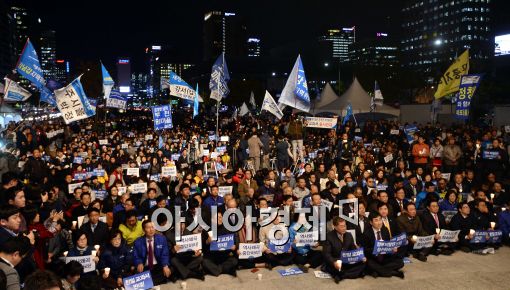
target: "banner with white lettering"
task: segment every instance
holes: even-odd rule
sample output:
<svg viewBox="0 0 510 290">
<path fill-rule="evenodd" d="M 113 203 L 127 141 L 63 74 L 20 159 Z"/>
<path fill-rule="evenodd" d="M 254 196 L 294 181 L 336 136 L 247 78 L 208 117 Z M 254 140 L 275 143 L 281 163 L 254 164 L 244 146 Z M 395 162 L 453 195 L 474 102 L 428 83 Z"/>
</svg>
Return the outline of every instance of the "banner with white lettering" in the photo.
<svg viewBox="0 0 510 290">
<path fill-rule="evenodd" d="M 93 256 L 91 255 L 87 256 L 82 256 L 70 257 L 66 257 L 65 260 L 66 264 L 70 262 L 71 261 L 76 261 L 80 263 L 83 267 L 83 272 L 86 273 L 90 272 L 95 271 L 96 267 L 95 263 L 93 260 Z"/>
<path fill-rule="evenodd" d="M 95 115 L 95 111 L 90 104 L 84 91 L 82 85 L 80 81 L 81 76 L 73 80 L 68 86 L 54 91 L 56 98 L 57 106 L 66 124 L 76 121 L 88 118 Z"/>
<path fill-rule="evenodd" d="M 357 263 L 362 262 L 365 257 L 364 254 L 364 248 L 362 247 L 357 249 L 349 251 L 342 251 L 341 254 L 341 259 L 342 263 L 347 264 L 353 264 Z"/>
<path fill-rule="evenodd" d="M 212 241 L 210 245 L 210 251 L 222 251 L 229 250 L 235 245 L 234 234 L 229 234 L 227 235 L 223 235 L 218 237 L 216 241 Z"/>
<path fill-rule="evenodd" d="M 297 248 L 298 247 L 309 246 L 313 246 L 317 244 L 318 238 L 318 232 L 316 231 L 312 231 L 308 232 L 304 232 L 302 233 L 300 232 L 296 233 L 295 240 Z"/>
<path fill-rule="evenodd" d="M 154 286 L 150 271 L 147 271 L 140 273 L 130 276 L 123 278 L 123 285 L 125 290 L 139 290 L 152 289 Z"/>
<path fill-rule="evenodd" d="M 306 127 L 314 128 L 318 128 L 333 129 L 337 127 L 337 118 L 333 118 L 315 117 L 306 117 L 305 120 Z"/>
<path fill-rule="evenodd" d="M 444 229 L 441 229 L 439 236 L 438 242 L 457 242 L 458 240 L 458 236 L 460 232 L 460 230 L 452 231 Z"/>
<path fill-rule="evenodd" d="M 407 244 L 407 237 L 405 233 L 403 233 L 387 241 L 376 240 L 375 243 L 373 251 L 373 255 L 386 254 L 392 254 L 393 252 L 393 248 L 398 248 Z"/>
</svg>

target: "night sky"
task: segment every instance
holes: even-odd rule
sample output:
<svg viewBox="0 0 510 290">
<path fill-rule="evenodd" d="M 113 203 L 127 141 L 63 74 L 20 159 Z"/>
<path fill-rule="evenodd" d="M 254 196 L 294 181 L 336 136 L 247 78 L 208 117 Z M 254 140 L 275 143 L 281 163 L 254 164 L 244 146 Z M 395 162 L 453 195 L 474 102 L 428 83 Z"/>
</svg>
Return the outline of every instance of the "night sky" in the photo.
<svg viewBox="0 0 510 290">
<path fill-rule="evenodd" d="M 144 47 L 154 44 L 172 45 L 187 52 L 186 58 L 200 60 L 201 54 L 203 17 L 205 12 L 215 8 L 238 13 L 244 17 L 250 34 L 262 38 L 264 49 L 295 41 L 299 38 L 316 42 L 317 36 L 330 27 L 349 27 L 356 25 L 358 38 L 374 34 L 378 31 L 393 32 L 399 26 L 395 18 L 398 14 L 400 0 L 384 1 L 341 1 L 305 0 L 209 1 L 205 0 L 161 1 L 148 0 L 138 1 L 116 1 L 108 0 L 68 1 L 33 1 L 32 7 L 41 17 L 44 23 L 57 31 L 57 49 L 58 57 L 74 60 L 81 59 L 96 60 L 101 59 L 107 63 L 113 63 L 117 56 L 131 56 L 135 63 L 142 58 Z M 130 3 L 141 3 L 134 6 Z"/>
</svg>

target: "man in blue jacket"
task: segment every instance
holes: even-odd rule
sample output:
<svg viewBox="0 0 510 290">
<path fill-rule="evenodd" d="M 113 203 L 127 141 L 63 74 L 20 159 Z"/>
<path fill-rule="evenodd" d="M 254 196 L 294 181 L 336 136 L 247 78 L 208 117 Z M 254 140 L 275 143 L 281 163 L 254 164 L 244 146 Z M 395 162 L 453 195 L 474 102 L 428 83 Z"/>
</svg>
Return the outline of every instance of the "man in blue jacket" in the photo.
<svg viewBox="0 0 510 290">
<path fill-rule="evenodd" d="M 150 270 L 154 285 L 157 285 L 165 283 L 167 278 L 170 278 L 171 272 L 170 267 L 169 250 L 167 241 L 165 237 L 157 233 L 151 220 L 145 220 L 142 224 L 144 235 L 136 240 L 134 244 L 133 258 L 134 264 L 137 268 L 137 272 L 139 273 Z"/>
</svg>

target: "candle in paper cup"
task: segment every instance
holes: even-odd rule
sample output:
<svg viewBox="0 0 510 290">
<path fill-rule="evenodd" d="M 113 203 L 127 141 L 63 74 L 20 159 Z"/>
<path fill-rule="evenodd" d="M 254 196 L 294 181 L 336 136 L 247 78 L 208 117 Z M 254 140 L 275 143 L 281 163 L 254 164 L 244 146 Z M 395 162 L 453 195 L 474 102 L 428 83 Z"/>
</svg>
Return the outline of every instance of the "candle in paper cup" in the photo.
<svg viewBox="0 0 510 290">
<path fill-rule="evenodd" d="M 91 253 L 92 256 L 95 257 L 97 253 L 97 251 L 96 250 L 92 250 Z"/>
<path fill-rule="evenodd" d="M 74 227 L 78 226 L 77 225 L 77 221 L 72 221 L 73 228 Z"/>
<path fill-rule="evenodd" d="M 435 230 L 437 235 L 438 234 L 440 233 L 440 228 L 436 228 Z"/>
<path fill-rule="evenodd" d="M 257 276 L 257 280 L 260 280 L 258 281 L 262 280 L 262 274 L 259 273 Z"/>
<path fill-rule="evenodd" d="M 500 209 L 503 211 L 505 211 L 508 210 L 504 207 Z"/>
<path fill-rule="evenodd" d="M 338 263 L 340 267 L 339 271 L 341 271 L 342 263 L 342 261 L 340 260 L 336 260 L 336 263 Z"/>
<path fill-rule="evenodd" d="M 417 241 L 418 237 L 415 235 L 412 236 L 412 241 L 415 242 Z"/>
<path fill-rule="evenodd" d="M 110 272 L 110 268 L 108 267 L 107 266 L 104 270 L 104 272 L 108 278 Z"/>
<path fill-rule="evenodd" d="M 490 225 L 491 229 L 494 229 L 496 224 L 495 222 L 490 222 Z"/>
<path fill-rule="evenodd" d="M 181 282 L 181 288 L 184 290 L 188 289 L 187 288 L 187 282 L 183 281 L 185 282 Z"/>
<path fill-rule="evenodd" d="M 474 229 L 470 229 L 469 233 L 470 235 L 474 235 L 475 234 L 475 230 Z"/>
<path fill-rule="evenodd" d="M 63 252 L 63 256 L 66 257 L 67 257 L 68 253 L 68 251 L 64 251 L 66 252 Z"/>
<path fill-rule="evenodd" d="M 492 192 L 490 195 L 491 200 L 493 200 L 495 196 L 494 192 L 493 194 Z"/>
<path fill-rule="evenodd" d="M 148 220 L 148 215 L 145 215 L 144 218 L 144 220 Z"/>
<path fill-rule="evenodd" d="M 99 251 L 100 246 L 98 245 L 94 245 L 94 249 L 97 251 Z"/>
<path fill-rule="evenodd" d="M 212 239 L 213 235 L 213 232 L 212 231 L 208 231 L 209 238 L 210 236 Z"/>
</svg>

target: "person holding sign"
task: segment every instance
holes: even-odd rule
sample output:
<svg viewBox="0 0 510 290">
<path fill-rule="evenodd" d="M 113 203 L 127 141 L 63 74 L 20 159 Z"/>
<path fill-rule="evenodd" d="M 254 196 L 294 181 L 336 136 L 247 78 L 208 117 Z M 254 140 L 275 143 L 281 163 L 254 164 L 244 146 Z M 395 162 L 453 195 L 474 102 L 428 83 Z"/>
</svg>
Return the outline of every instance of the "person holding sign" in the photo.
<svg viewBox="0 0 510 290">
<path fill-rule="evenodd" d="M 367 270 L 371 273 L 373 277 L 388 277 L 395 276 L 404 279 L 404 273 L 400 270 L 404 265 L 403 259 L 397 255 L 395 255 L 398 251 L 397 247 L 393 248 L 391 254 L 384 254 L 374 255 L 373 252 L 377 241 L 389 241 L 390 237 L 388 229 L 383 226 L 381 215 L 377 212 L 371 212 L 369 216 L 369 221 L 371 225 L 371 228 L 367 229 L 364 234 L 362 240 L 362 244 L 365 250 L 365 257 L 367 257 Z"/>
<path fill-rule="evenodd" d="M 290 242 L 288 239 L 288 231 L 285 225 L 280 225 L 280 217 L 277 216 L 273 222 L 261 228 L 259 232 L 259 241 L 264 244 L 263 252 L 269 268 L 281 265 L 282 266 L 287 266 L 292 264 L 293 260 L 292 247 L 290 247 Z M 273 234 L 271 237 L 271 232 Z"/>
<path fill-rule="evenodd" d="M 166 279 L 170 278 L 171 273 L 170 264 L 169 247 L 166 238 L 160 234 L 156 234 L 153 222 L 149 220 L 145 220 L 142 224 L 144 235 L 135 241 L 133 249 L 133 261 L 137 272 L 139 273 L 149 270 L 153 279 L 154 285 L 162 284 L 166 282 Z"/>
<path fill-rule="evenodd" d="M 423 262 L 427 262 L 427 255 L 430 251 L 430 249 L 426 249 L 414 250 L 413 247 L 416 242 L 415 237 L 418 236 L 427 236 L 427 234 L 424 230 L 420 219 L 417 215 L 416 207 L 414 203 L 409 203 L 406 207 L 406 212 L 401 215 L 397 218 L 397 223 L 401 231 L 406 233 L 408 241 L 408 247 L 402 249 L 406 252 L 402 253 L 407 257 L 412 252 L 413 257 Z"/>
<path fill-rule="evenodd" d="M 177 244 L 175 233 L 176 233 L 173 223 L 169 229 L 164 234 L 167 240 L 172 256 L 170 261 L 175 271 L 172 279 L 175 280 L 179 277 L 184 280 L 191 278 L 202 280 L 204 280 L 204 274 L 201 268 L 203 260 L 202 251 L 200 250 L 180 252 L 181 246 Z M 187 217 L 187 223 L 179 223 L 181 240 L 185 236 L 194 234 L 186 228 L 192 221 Z M 190 213 L 192 208 L 196 207 L 195 202 L 190 201 Z M 167 219 L 163 214 L 158 217 L 158 223 L 163 224 L 163 222 L 160 222 L 160 218 Z M 207 235 L 204 231 L 202 238 Z M 198 207 L 197 210 L 201 210 Z"/>
<path fill-rule="evenodd" d="M 86 234 L 83 230 L 79 229 L 72 232 L 73 244 L 76 246 L 68 250 L 66 258 L 75 257 L 91 257 L 92 266 L 89 269 L 89 271 L 85 270 L 86 272 L 81 277 L 91 277 L 96 275 L 95 268 L 95 264 L 99 263 L 99 257 L 96 255 L 92 255 L 93 251 L 97 253 L 92 246 L 89 245 L 88 239 Z"/>
<path fill-rule="evenodd" d="M 357 249 L 353 236 L 347 230 L 346 220 L 336 216 L 332 221 L 334 229 L 327 234 L 326 240 L 323 244 L 323 251 L 322 251 L 324 262 L 324 271 L 329 273 L 337 284 L 343 279 L 355 279 L 364 276 L 366 258 L 363 258 L 363 262 L 352 264 L 342 263 L 340 257 L 342 251 L 349 251 Z"/>
<path fill-rule="evenodd" d="M 98 268 L 100 271 L 102 279 L 102 286 L 107 289 L 114 289 L 122 286 L 122 278 L 131 275 L 132 256 L 122 236 L 122 231 L 115 229 L 109 233 L 109 243 L 106 245 L 101 253 Z"/>
<path fill-rule="evenodd" d="M 89 207 L 88 212 L 89 221 L 83 224 L 80 229 L 86 232 L 87 238 L 91 245 L 100 245 L 101 247 L 105 246 L 108 241 L 108 237 L 109 233 L 107 224 L 99 220 L 100 210 L 94 207 Z"/>
<path fill-rule="evenodd" d="M 293 222 L 289 228 L 289 239 L 292 243 L 292 247 L 295 254 L 294 257 L 294 263 L 298 265 L 303 272 L 307 273 L 309 268 L 315 268 L 323 263 L 321 252 L 316 250 L 319 247 L 318 238 L 306 225 L 307 223 L 305 214 L 295 213 L 293 216 Z M 302 235 L 306 235 L 305 244 L 302 239 Z"/>
<path fill-rule="evenodd" d="M 223 214 L 218 211 L 217 218 L 217 241 L 212 241 L 212 233 L 207 235 L 207 238 L 203 239 L 202 244 L 211 245 L 208 247 L 204 247 L 203 269 L 214 276 L 218 276 L 221 274 L 228 274 L 237 277 L 237 273 L 236 270 L 238 262 L 235 254 L 239 243 L 238 235 L 237 234 L 226 229 L 223 223 Z M 234 225 L 231 221 L 229 225 Z M 231 217 L 235 217 L 233 214 Z M 205 238 L 205 235 L 201 236 Z"/>
<path fill-rule="evenodd" d="M 430 200 L 427 205 L 427 209 L 421 214 L 420 218 L 422 222 L 423 228 L 427 235 L 436 235 L 435 238 L 436 242 L 439 239 L 439 234 L 442 229 L 447 229 L 446 221 L 443 215 L 439 213 L 439 205 L 437 200 Z M 439 243 L 435 242 L 432 250 L 432 254 L 437 255 L 442 254 L 447 255 L 451 255 L 453 252 L 453 245 L 450 243 Z"/>
</svg>

